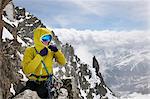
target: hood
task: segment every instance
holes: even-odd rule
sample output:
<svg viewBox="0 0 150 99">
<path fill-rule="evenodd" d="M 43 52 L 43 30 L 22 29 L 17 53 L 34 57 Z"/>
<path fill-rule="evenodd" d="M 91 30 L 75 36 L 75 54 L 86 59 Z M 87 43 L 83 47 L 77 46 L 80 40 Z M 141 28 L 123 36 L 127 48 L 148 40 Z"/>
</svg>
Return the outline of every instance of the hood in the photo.
<svg viewBox="0 0 150 99">
<path fill-rule="evenodd" d="M 39 51 L 45 47 L 43 43 L 41 42 L 40 38 L 44 35 L 48 34 L 52 35 L 52 30 L 48 30 L 47 28 L 37 28 L 33 31 L 34 35 L 34 45 L 38 51 Z"/>
</svg>

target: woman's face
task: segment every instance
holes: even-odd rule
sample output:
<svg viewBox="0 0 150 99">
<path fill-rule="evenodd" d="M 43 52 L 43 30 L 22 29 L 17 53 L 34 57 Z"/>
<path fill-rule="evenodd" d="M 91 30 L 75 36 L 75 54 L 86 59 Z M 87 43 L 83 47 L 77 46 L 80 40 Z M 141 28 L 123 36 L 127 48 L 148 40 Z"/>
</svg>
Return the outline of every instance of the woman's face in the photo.
<svg viewBox="0 0 150 99">
<path fill-rule="evenodd" d="M 50 42 L 49 41 L 46 41 L 42 42 L 45 46 L 48 46 Z"/>
</svg>

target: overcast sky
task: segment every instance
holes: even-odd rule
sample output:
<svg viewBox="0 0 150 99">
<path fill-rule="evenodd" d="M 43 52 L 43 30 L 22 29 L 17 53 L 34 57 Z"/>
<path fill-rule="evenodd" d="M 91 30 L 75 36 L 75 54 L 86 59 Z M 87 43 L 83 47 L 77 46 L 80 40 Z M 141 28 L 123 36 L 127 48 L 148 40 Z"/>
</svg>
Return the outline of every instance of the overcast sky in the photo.
<svg viewBox="0 0 150 99">
<path fill-rule="evenodd" d="M 90 29 L 91 30 L 113 30 L 117 31 L 124 30 L 130 31 L 131 30 L 147 30 L 150 22 L 148 18 L 150 17 L 149 0 L 13 0 L 16 6 L 18 6 L 25 7 L 27 11 L 28 11 L 36 16 L 41 19 L 43 23 L 49 27 L 58 28 L 72 28 L 80 30 Z"/>
</svg>

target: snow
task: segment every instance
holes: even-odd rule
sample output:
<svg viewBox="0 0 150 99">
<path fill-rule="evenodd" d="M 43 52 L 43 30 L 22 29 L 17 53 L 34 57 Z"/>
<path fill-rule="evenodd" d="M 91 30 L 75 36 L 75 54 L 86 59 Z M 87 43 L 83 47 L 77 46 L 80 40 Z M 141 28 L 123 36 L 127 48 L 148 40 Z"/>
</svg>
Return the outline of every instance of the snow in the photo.
<svg viewBox="0 0 150 99">
<path fill-rule="evenodd" d="M 4 9 L 5 13 L 6 11 L 7 16 L 6 16 L 10 21 L 14 21 L 14 7 L 12 2 L 9 2 Z"/>
<path fill-rule="evenodd" d="M 19 23 L 20 21 L 20 23 L 24 21 L 26 19 L 20 18 L 22 19 L 15 21 Z"/>
<path fill-rule="evenodd" d="M 16 21 L 10 21 L 10 20 L 3 16 L 3 19 L 4 21 L 12 26 L 16 25 L 15 26 L 17 27 L 18 25 L 18 21 L 14 20 Z"/>
<path fill-rule="evenodd" d="M 11 40 L 15 38 L 13 36 L 4 26 L 3 31 L 2 39 L 5 41 L 6 38 Z M 10 20 L 3 16 L 3 20 L 8 23 L 14 27 L 14 25 L 17 26 L 19 22 L 20 21 L 14 20 L 16 21 L 12 22 Z M 17 37 L 17 41 L 21 43 L 23 47 L 24 46 L 28 46 L 27 45 L 18 35 Z"/>
<path fill-rule="evenodd" d="M 23 38 L 25 39 L 32 43 L 33 41 L 34 40 L 28 37 Z"/>
<path fill-rule="evenodd" d="M 65 67 L 61 67 L 63 68 L 60 67 L 62 71 L 65 73 L 66 71 Z"/>
<path fill-rule="evenodd" d="M 23 54 L 21 54 L 18 50 L 17 53 L 19 56 L 22 61 L 23 59 Z"/>
<path fill-rule="evenodd" d="M 10 91 L 14 96 L 16 92 L 15 91 L 13 87 L 13 86 L 12 82 L 11 85 Z"/>
<path fill-rule="evenodd" d="M 13 36 L 4 26 L 3 30 L 2 39 L 5 41 L 6 38 L 11 40 L 15 38 Z M 21 43 L 23 47 L 24 46 L 28 46 L 27 45 L 18 35 L 17 37 L 17 41 Z"/>
<path fill-rule="evenodd" d="M 27 16 L 31 14 L 29 12 L 25 12 L 26 19 L 30 19 L 31 17 L 32 16 Z M 22 9 L 21 7 L 20 9 Z M 35 23 L 36 23 L 36 22 L 35 21 Z"/>
<path fill-rule="evenodd" d="M 88 66 L 88 68 L 91 72 L 91 76 L 90 80 L 88 76 L 84 76 L 89 83 L 90 83 L 90 88 L 94 88 L 97 82 L 97 84 L 100 84 L 100 80 L 101 82 L 100 78 L 96 75 L 96 73 L 95 69 L 90 66 Z"/>
<path fill-rule="evenodd" d="M 23 78 L 19 80 L 24 81 L 26 81 L 24 82 L 28 81 L 28 79 L 24 73 L 23 72 L 21 68 L 18 72 L 19 73 L 23 75 Z"/>
<path fill-rule="evenodd" d="M 41 20 L 36 20 L 35 23 L 39 22 Z"/>
<path fill-rule="evenodd" d="M 29 27 L 34 25 L 32 24 L 25 24 L 25 26 L 29 26 Z"/>
<path fill-rule="evenodd" d="M 137 92 L 133 93 L 127 96 L 123 96 L 119 99 L 150 99 L 150 94 L 146 94 L 144 95 L 140 93 L 135 93 Z"/>
<path fill-rule="evenodd" d="M 55 75 L 57 71 L 58 72 L 59 71 L 59 67 L 53 67 L 53 72 Z"/>
<path fill-rule="evenodd" d="M 6 38 L 11 40 L 15 38 L 13 36 L 4 26 L 3 30 L 2 39 L 5 41 Z"/>
<path fill-rule="evenodd" d="M 106 82 L 110 88 L 111 89 L 122 94 L 126 94 L 126 92 L 132 93 L 133 92 L 137 89 L 137 90 L 144 89 L 141 91 L 148 90 L 144 87 L 134 88 L 137 86 L 145 85 L 145 82 L 147 82 L 146 78 L 145 81 L 141 82 L 141 80 L 137 82 L 136 81 L 142 77 L 141 74 L 137 75 L 138 72 L 143 73 L 148 66 L 147 67 L 148 62 L 150 59 L 150 55 L 149 51 L 150 47 L 150 31 L 139 30 L 123 31 L 101 30 L 97 31 L 91 30 L 85 30 L 67 29 L 63 28 L 59 29 L 55 28 L 57 29 L 54 29 L 55 34 L 59 37 L 59 40 L 63 43 L 67 43 L 67 42 L 73 46 L 75 50 L 75 54 L 80 58 L 83 63 L 83 61 L 86 63 L 91 64 L 92 58 L 91 56 L 96 56 L 96 57 L 100 63 L 100 70 L 104 77 Z M 133 74 L 133 76 L 125 75 L 125 71 L 127 71 L 126 73 L 131 74 Z M 135 81 L 136 82 L 129 83 L 131 82 L 127 82 L 131 79 Z M 85 78 L 89 81 L 88 77 Z M 91 85 L 94 86 L 94 83 Z M 119 88 L 123 87 L 123 89 Z M 117 70 L 119 71 L 114 71 Z"/>
<path fill-rule="evenodd" d="M 60 95 L 59 93 L 58 99 L 68 99 L 67 96 L 68 96 L 68 92 L 67 89 L 63 88 L 60 89 Z"/>
<path fill-rule="evenodd" d="M 110 90 L 106 87 L 103 85 L 104 88 L 106 88 L 107 92 L 105 96 L 105 97 L 109 97 L 109 99 L 118 99 L 118 98 L 112 95 L 112 91 L 111 93 Z"/>
<path fill-rule="evenodd" d="M 23 47 L 24 46 L 28 46 L 27 45 L 18 35 L 17 37 L 17 41 L 21 43 Z"/>
<path fill-rule="evenodd" d="M 75 79 L 72 77 L 65 77 L 67 76 L 63 77 L 63 79 Z"/>
<path fill-rule="evenodd" d="M 138 52 L 140 53 L 134 52 L 131 53 L 131 54 L 124 57 L 123 56 L 121 60 L 118 61 L 121 61 L 117 64 L 115 65 L 118 66 L 116 65 L 120 66 L 125 65 L 123 66 L 128 66 L 128 65 L 131 61 L 135 63 L 132 63 L 135 65 L 131 68 L 131 72 L 135 66 L 139 63 L 143 61 L 145 59 L 142 57 L 146 57 L 143 55 L 142 54 L 143 51 Z"/>
<path fill-rule="evenodd" d="M 84 98 L 84 99 L 88 99 L 86 97 L 87 95 L 84 90 L 80 89 L 81 96 L 85 97 Z"/>
<path fill-rule="evenodd" d="M 100 95 L 97 95 L 93 93 L 92 94 L 93 97 L 94 95 L 93 99 L 100 99 Z"/>
</svg>

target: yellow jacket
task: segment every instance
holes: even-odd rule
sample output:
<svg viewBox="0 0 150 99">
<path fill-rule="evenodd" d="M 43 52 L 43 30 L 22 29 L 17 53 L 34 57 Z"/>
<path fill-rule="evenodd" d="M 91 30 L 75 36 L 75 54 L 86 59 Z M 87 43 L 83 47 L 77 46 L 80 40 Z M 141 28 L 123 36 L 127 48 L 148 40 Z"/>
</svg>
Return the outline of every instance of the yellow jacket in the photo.
<svg viewBox="0 0 150 99">
<path fill-rule="evenodd" d="M 47 55 L 43 57 L 39 54 L 36 53 L 36 50 L 37 50 L 39 52 L 45 47 L 43 43 L 40 41 L 40 37 L 46 34 L 51 34 L 51 31 L 47 30 L 49 29 L 43 28 L 38 28 L 34 30 L 34 47 L 30 47 L 26 48 L 23 59 L 22 63 L 21 63 L 24 74 L 25 73 L 29 79 L 33 80 L 37 80 L 38 79 L 34 76 L 29 76 L 32 74 L 34 74 L 38 76 L 45 76 L 47 75 L 46 71 L 42 65 L 42 64 L 41 60 L 42 61 L 44 62 L 47 68 L 49 73 L 52 74 L 53 72 L 53 58 L 55 58 L 57 62 L 61 65 L 65 65 L 66 64 L 66 60 L 62 52 L 60 51 L 62 50 L 58 50 L 57 52 L 50 51 L 52 50 L 48 49 L 48 55 Z M 46 78 L 41 78 L 38 80 L 46 80 Z M 35 51 L 35 47 L 36 49 Z"/>
</svg>

